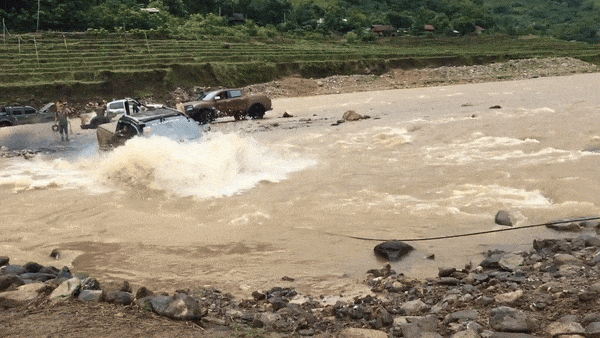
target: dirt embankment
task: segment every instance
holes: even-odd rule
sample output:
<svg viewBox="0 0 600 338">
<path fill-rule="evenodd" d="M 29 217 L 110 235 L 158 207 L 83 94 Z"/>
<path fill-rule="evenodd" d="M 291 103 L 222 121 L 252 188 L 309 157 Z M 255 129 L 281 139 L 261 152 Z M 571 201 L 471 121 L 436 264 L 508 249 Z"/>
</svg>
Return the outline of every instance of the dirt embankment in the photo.
<svg viewBox="0 0 600 338">
<path fill-rule="evenodd" d="M 413 69 L 393 69 L 381 75 L 337 75 L 324 78 L 303 78 L 299 76 L 292 76 L 265 83 L 250 85 L 244 88 L 251 93 L 263 93 L 271 98 L 296 97 L 394 89 L 412 88 L 458 84 L 516 80 L 551 76 L 572 75 L 570 74 L 597 72 L 598 66 L 573 58 L 548 58 L 542 59 L 511 60 L 506 62 L 483 65 L 465 66 L 447 66 L 435 68 Z M 195 100 L 202 93 L 216 88 L 198 86 L 188 90 L 179 88 L 169 93 L 154 93 L 154 96 L 139 98 L 143 103 L 159 103 L 174 107 L 177 103 Z M 98 110 L 100 106 L 113 98 L 72 97 L 67 99 L 69 107 L 73 108 L 78 114 L 91 113 Z"/>
<path fill-rule="evenodd" d="M 536 59 L 514 60 L 502 63 L 496 63 L 485 65 L 415 69 L 395 69 L 380 76 L 372 75 L 333 76 L 322 79 L 306 79 L 298 77 L 291 77 L 267 83 L 248 86 L 247 89 L 252 92 L 262 92 L 272 98 L 321 95 L 392 89 L 412 88 L 455 84 L 476 83 L 527 79 L 541 77 L 569 75 L 579 73 L 597 72 L 599 70 L 596 65 L 572 58 L 550 58 L 546 59 Z"/>
</svg>

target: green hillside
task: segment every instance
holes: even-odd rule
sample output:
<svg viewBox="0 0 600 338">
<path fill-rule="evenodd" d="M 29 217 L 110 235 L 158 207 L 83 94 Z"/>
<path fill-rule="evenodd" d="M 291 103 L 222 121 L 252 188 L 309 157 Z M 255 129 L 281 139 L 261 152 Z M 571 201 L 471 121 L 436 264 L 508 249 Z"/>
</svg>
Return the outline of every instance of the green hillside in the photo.
<svg viewBox="0 0 600 338">
<path fill-rule="evenodd" d="M 234 87 L 270 81 L 284 76 L 293 75 L 316 78 L 339 74 L 380 74 L 392 68 L 415 68 L 479 64 L 525 58 L 569 56 L 596 63 L 600 58 L 596 47 L 588 44 L 544 38 L 523 39 L 509 36 L 432 37 L 426 38 L 408 36 L 382 39 L 375 43 L 362 43 L 350 44 L 335 40 L 323 42 L 293 40 L 283 41 L 267 41 L 251 40 L 235 43 L 227 43 L 213 39 L 209 40 L 138 37 L 121 33 L 104 35 L 47 33 L 15 36 L 5 41 L 0 54 L 0 103 L 14 103 L 42 102 L 62 97 L 80 97 L 93 98 L 129 96 L 139 97 L 150 96 L 157 98 L 166 96 L 168 92 L 178 87 L 188 89 L 194 86 L 221 86 Z"/>
</svg>

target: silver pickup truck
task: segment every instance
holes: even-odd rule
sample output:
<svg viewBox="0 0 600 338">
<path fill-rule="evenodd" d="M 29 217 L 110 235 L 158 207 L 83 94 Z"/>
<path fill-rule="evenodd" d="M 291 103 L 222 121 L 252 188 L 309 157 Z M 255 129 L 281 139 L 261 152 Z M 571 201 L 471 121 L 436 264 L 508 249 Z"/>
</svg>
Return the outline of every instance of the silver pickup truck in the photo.
<svg viewBox="0 0 600 338">
<path fill-rule="evenodd" d="M 52 104 L 48 104 L 43 108 L 39 110 L 29 106 L 0 106 L 0 127 L 4 127 L 18 125 L 40 123 L 51 122 L 55 120 L 55 115 L 49 111 Z"/>
</svg>

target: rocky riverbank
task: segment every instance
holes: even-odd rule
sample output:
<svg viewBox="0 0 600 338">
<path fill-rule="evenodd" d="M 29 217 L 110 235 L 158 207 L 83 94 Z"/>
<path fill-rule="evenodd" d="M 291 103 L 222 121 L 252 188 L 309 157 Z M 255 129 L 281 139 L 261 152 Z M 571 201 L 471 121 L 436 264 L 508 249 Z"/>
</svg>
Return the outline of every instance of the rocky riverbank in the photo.
<svg viewBox="0 0 600 338">
<path fill-rule="evenodd" d="M 76 337 L 84 333 L 96 336 L 113 336 L 114 331 L 124 333 L 128 336 L 160 336 L 247 337 L 251 336 L 286 337 L 310 336 L 323 337 L 516 337 L 595 337 L 600 336 L 600 312 L 598 308 L 600 285 L 600 238 L 596 234 L 600 222 L 594 221 L 574 222 L 548 226 L 573 234 L 567 238 L 535 240 L 530 250 L 521 252 L 490 251 L 481 263 L 468 262 L 462 267 L 440 267 L 438 275 L 425 280 L 416 280 L 395 272 L 388 265 L 366 272 L 364 283 L 371 288 L 372 293 L 349 302 L 336 295 L 319 295 L 301 294 L 292 288 L 273 286 L 253 292 L 251 299 L 238 299 L 215 288 L 177 291 L 171 294 L 149 290 L 142 286 L 135 289 L 126 281 L 119 285 L 105 286 L 92 277 L 74 274 L 65 266 L 61 269 L 32 263 L 12 266 L 8 257 L 1 257 L 0 300 L 4 321 L 0 324 L 4 337 L 49 336 Z M 64 326 L 49 325 L 55 314 L 61 314 Z M 77 327 L 65 322 L 64 318 L 74 318 Z M 52 255 L 61 254 L 53 250 Z"/>
</svg>

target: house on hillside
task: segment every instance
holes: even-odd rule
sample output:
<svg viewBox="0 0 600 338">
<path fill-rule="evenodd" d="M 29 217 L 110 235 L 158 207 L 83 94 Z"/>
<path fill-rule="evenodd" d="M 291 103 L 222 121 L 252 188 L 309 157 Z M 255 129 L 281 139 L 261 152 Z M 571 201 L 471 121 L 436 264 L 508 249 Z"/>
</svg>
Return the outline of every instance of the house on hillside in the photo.
<svg viewBox="0 0 600 338">
<path fill-rule="evenodd" d="M 233 13 L 231 17 L 228 18 L 229 25 L 230 24 L 236 25 L 239 24 L 243 24 L 245 23 L 245 19 L 243 14 L 239 13 Z"/>
<path fill-rule="evenodd" d="M 486 32 L 486 29 L 480 26 L 475 26 L 475 33 L 478 34 L 482 34 L 485 30 Z"/>
<path fill-rule="evenodd" d="M 434 26 L 429 24 L 425 24 L 424 26 L 424 30 L 427 32 L 433 32 L 435 31 L 435 27 Z"/>
<path fill-rule="evenodd" d="M 139 10 L 144 11 L 148 13 L 159 13 L 160 10 L 156 8 L 142 8 Z"/>
<path fill-rule="evenodd" d="M 389 35 L 393 36 L 397 35 L 397 30 L 391 25 L 372 25 L 370 29 L 371 32 L 378 36 Z"/>
</svg>

